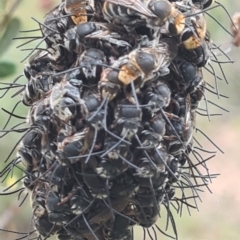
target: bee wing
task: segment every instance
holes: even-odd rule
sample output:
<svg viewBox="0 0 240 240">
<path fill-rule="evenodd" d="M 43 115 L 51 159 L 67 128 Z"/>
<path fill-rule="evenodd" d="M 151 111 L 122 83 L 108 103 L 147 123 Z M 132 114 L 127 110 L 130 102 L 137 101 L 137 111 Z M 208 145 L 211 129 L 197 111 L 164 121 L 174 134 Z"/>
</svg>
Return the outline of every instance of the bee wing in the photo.
<svg viewBox="0 0 240 240">
<path fill-rule="evenodd" d="M 117 5 L 125 7 L 133 10 L 137 12 L 142 15 L 146 16 L 147 17 L 156 17 L 154 18 L 158 17 L 150 11 L 144 3 L 143 1 L 139 0 L 107 0 L 105 1 L 116 5 Z"/>
</svg>

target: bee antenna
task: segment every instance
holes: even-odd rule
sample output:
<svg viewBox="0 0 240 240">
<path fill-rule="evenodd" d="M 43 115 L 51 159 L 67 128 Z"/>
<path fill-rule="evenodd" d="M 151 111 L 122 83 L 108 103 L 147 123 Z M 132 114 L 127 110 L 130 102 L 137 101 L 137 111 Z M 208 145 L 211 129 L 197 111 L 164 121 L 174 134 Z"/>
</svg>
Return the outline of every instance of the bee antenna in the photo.
<svg viewBox="0 0 240 240">
<path fill-rule="evenodd" d="M 65 225 L 64 226 L 63 225 L 64 229 L 76 220 L 89 210 L 92 206 L 95 201 L 95 200 L 96 199 L 92 200 L 89 204 L 83 211 L 83 212 L 75 217 Z"/>
<path fill-rule="evenodd" d="M 224 10 L 228 16 L 231 22 L 235 28 L 237 30 L 238 30 L 231 17 L 229 13 L 225 7 L 223 7 L 225 6 L 220 3 L 221 2 L 215 1 L 216 5 L 217 4 L 224 9 Z"/>
<path fill-rule="evenodd" d="M 41 31 L 40 27 L 39 29 L 26 30 L 22 30 L 18 32 L 20 33 L 33 32 L 37 31 Z"/>
<path fill-rule="evenodd" d="M 234 63 L 235 61 L 234 60 L 222 61 L 211 59 L 212 62 L 223 64 L 230 63 Z"/>
<path fill-rule="evenodd" d="M 10 88 L 10 89 L 21 87 L 24 85 L 14 85 L 13 87 L 13 85 L 10 87 L 9 86 L 7 87 L 0 88 L 0 90 L 5 90 Z"/>
<path fill-rule="evenodd" d="M 33 51 L 38 50 L 45 51 L 49 53 L 49 54 L 53 54 L 47 49 L 41 48 L 36 48 L 32 49 L 34 48 L 31 48 L 27 49 L 21 49 L 21 51 L 28 51 L 35 50 Z"/>
<path fill-rule="evenodd" d="M 119 158 L 123 161 L 127 163 L 128 165 L 137 170 L 142 170 L 140 168 L 133 164 L 121 155 L 119 155 Z"/>
<path fill-rule="evenodd" d="M 177 181 L 178 179 L 169 167 L 160 154 L 157 148 L 156 150 L 157 154 L 161 160 L 162 162 L 171 174 L 173 177 L 173 179 L 174 177 Z"/>
<path fill-rule="evenodd" d="M 14 108 L 13 108 L 11 113 L 9 117 L 8 118 L 8 119 L 5 124 L 3 128 L 2 129 L 2 130 L 6 130 L 5 129 L 10 121 L 13 113 L 19 104 L 20 103 L 22 102 L 20 101 L 19 101 L 15 104 Z"/>
<path fill-rule="evenodd" d="M 205 89 L 210 92 L 216 95 L 217 95 L 217 93 L 204 86 L 204 90 Z M 230 98 L 224 95 L 220 94 L 218 95 L 224 98 Z"/>
<path fill-rule="evenodd" d="M 25 90 L 25 87 L 24 87 L 11 96 L 11 98 L 13 98 L 18 95 Z"/>
<path fill-rule="evenodd" d="M 169 235 L 162 230 L 161 230 L 159 226 L 158 227 L 156 223 L 152 228 L 156 227 L 159 232 L 168 237 L 172 239 L 174 239 L 176 238 Z"/>
<path fill-rule="evenodd" d="M 209 103 L 219 108 L 220 109 L 221 109 L 226 112 L 230 112 L 230 111 L 216 104 L 209 100 L 207 100 Z"/>
<path fill-rule="evenodd" d="M 89 224 L 87 220 L 83 214 L 82 217 L 87 227 L 92 234 L 95 240 L 100 240 L 98 238 Z"/>
<path fill-rule="evenodd" d="M 132 90 L 134 98 L 135 98 L 137 110 L 139 110 L 139 103 L 138 98 L 136 94 L 136 90 L 133 82 L 132 80 L 131 83 L 130 82 Z"/>
<path fill-rule="evenodd" d="M 178 240 L 178 235 L 176 225 L 174 219 L 174 218 L 171 211 L 169 207 L 169 201 L 167 201 L 167 204 L 163 202 L 162 204 L 163 204 L 167 212 L 167 220 L 166 231 L 168 228 L 168 223 L 169 219 L 170 219 L 173 230 L 176 238 L 174 239 Z"/>
<path fill-rule="evenodd" d="M 190 179 L 186 173 L 182 172 L 181 173 L 179 172 L 184 180 L 188 183 L 189 184 L 187 184 L 183 182 L 185 185 L 189 186 L 193 194 L 193 196 L 195 196 L 194 191 L 201 202 L 203 201 L 201 199 L 196 188 L 192 183 Z M 197 205 L 196 199 L 194 198 L 196 205 Z M 195 181 L 195 178 L 194 179 Z"/>
<path fill-rule="evenodd" d="M 109 131 L 107 127 L 107 122 L 106 124 L 107 120 L 107 115 L 108 101 L 109 97 L 107 97 L 106 100 L 105 108 L 104 111 L 105 109 L 104 116 L 103 127 L 106 132 L 113 137 L 119 140 L 124 142 L 125 143 L 129 145 L 131 145 L 131 142 L 127 141 L 128 140 L 123 139 L 118 136 L 114 134 L 110 131 Z"/>
<path fill-rule="evenodd" d="M 2 110 L 3 111 L 13 117 L 17 117 L 16 118 L 25 120 L 27 118 L 23 117 L 22 117 L 10 112 L 7 110 L 3 108 L 1 108 Z M 18 103 L 21 102 L 20 100 Z"/>
<path fill-rule="evenodd" d="M 112 211 L 118 215 L 123 217 L 127 219 L 131 222 L 137 224 L 137 222 L 129 217 L 125 215 L 120 212 L 116 211 L 113 207 L 112 210 Z M 108 208 L 110 207 L 104 199 L 103 200 L 103 201 Z"/>
<path fill-rule="evenodd" d="M 222 81 L 223 79 L 218 76 L 214 74 L 215 73 L 210 70 L 205 66 L 204 69 L 206 70 L 213 75 L 215 75 L 215 76 L 217 79 Z"/>
<path fill-rule="evenodd" d="M 210 122 L 210 117 L 208 109 L 208 102 L 206 97 L 204 91 L 203 92 L 200 88 L 199 91 L 203 94 L 204 102 L 205 100 L 206 110 L 207 114 L 209 122 Z"/>
<path fill-rule="evenodd" d="M 220 63 L 218 63 L 218 65 L 221 71 L 226 83 L 228 84 L 228 82 L 226 78 L 225 74 Z M 217 60 L 217 59 L 216 55 L 212 52 L 212 54 L 216 60 Z"/>
<path fill-rule="evenodd" d="M 207 167 L 206 162 L 207 160 L 208 162 L 209 158 L 206 160 L 203 159 L 201 155 L 201 153 L 200 155 L 197 151 L 193 150 L 193 154 L 194 156 L 202 167 L 205 169 L 208 175 L 209 180 L 212 184 L 210 173 L 209 175 L 209 169 Z M 209 186 L 208 188 L 207 184 L 206 183 L 206 186 L 211 193 Z M 197 166 L 196 165 L 195 163 L 194 168 L 196 168 L 198 170 Z M 211 158 L 210 159 L 214 157 L 212 156 L 216 156 L 214 155 L 213 155 L 209 157 Z M 201 157 L 199 158 L 202 160 L 200 161 L 197 156 Z M 199 173 L 201 174 L 200 170 Z M 197 155 L 196 157 L 195 154 Z"/>
<path fill-rule="evenodd" d="M 48 232 L 46 236 L 43 240 L 45 240 L 50 237 L 51 234 L 55 227 L 56 227 L 56 223 L 54 223 L 52 227 L 49 232 Z"/>
<path fill-rule="evenodd" d="M 109 186 L 109 179 L 106 179 L 106 186 L 107 200 L 108 204 L 107 205 L 105 200 L 102 201 L 105 203 L 105 204 L 110 210 L 112 217 L 112 219 L 110 219 L 114 222 L 115 221 L 115 217 L 111 201 L 110 197 Z"/>
<path fill-rule="evenodd" d="M 197 149 L 203 152 L 212 154 L 216 154 L 216 151 L 209 151 L 198 147 L 194 146 L 194 149 Z"/>
<path fill-rule="evenodd" d="M 215 87 L 218 99 L 220 98 L 219 95 L 218 85 L 216 76 L 215 71 L 211 64 L 209 64 L 209 65 L 212 70 L 215 82 L 215 85 L 216 89 Z"/>
<path fill-rule="evenodd" d="M 28 130 L 17 142 L 14 146 L 12 150 L 10 152 L 8 156 L 4 162 L 5 163 L 6 163 L 12 154 L 15 150 L 18 145 L 27 133 L 29 133 L 30 130 L 28 128 L 25 130 Z"/>
<path fill-rule="evenodd" d="M 44 24 L 40 22 L 33 17 L 31 17 L 31 19 L 38 23 L 40 26 L 43 26 L 54 33 L 58 34 L 60 33 L 56 31 Z"/>
<path fill-rule="evenodd" d="M 156 231 L 154 227 L 151 227 L 154 234 L 154 239 L 157 240 L 157 235 Z"/>
<path fill-rule="evenodd" d="M 22 73 L 21 75 L 14 79 L 12 83 L 10 84 L 8 89 L 1 95 L 3 96 L 0 96 L 0 99 L 4 97 L 9 90 L 10 90 L 11 86 L 13 86 L 16 81 L 17 83 L 18 79 L 19 79 L 23 76 L 24 76 Z"/>
<path fill-rule="evenodd" d="M 92 144 L 87 157 L 85 161 L 85 164 L 87 164 L 89 160 L 92 155 L 93 150 L 97 139 L 98 132 L 96 128 L 94 127 L 93 126 L 94 132 L 94 134 Z"/>
<path fill-rule="evenodd" d="M 154 240 L 151 234 L 151 233 L 148 228 L 146 230 L 148 234 L 148 236 L 149 236 L 151 240 Z"/>
<path fill-rule="evenodd" d="M 219 45 L 218 47 L 215 43 L 212 43 L 214 47 L 220 51 L 230 62 L 231 60 L 229 56 L 228 56 L 226 52 L 221 49 Z"/>
<path fill-rule="evenodd" d="M 18 207 L 21 207 L 29 195 L 29 194 L 28 192 L 20 203 Z M 24 188 L 18 195 L 18 202 L 20 199 L 21 195 L 25 190 Z"/>
<path fill-rule="evenodd" d="M 99 157 L 103 158 L 105 156 L 114 149 L 124 140 L 127 135 L 127 133 L 125 133 L 125 134 L 121 139 L 120 141 L 115 144 L 110 148 L 106 151 L 104 151 L 104 153 Z"/>
<path fill-rule="evenodd" d="M 47 35 L 43 38 L 42 39 L 36 46 L 36 47 L 31 50 L 31 51 L 20 63 L 24 62 L 29 56 L 31 56 L 32 53 L 36 50 L 37 50 L 38 46 L 39 46 L 44 42 L 42 41 L 46 41 L 44 40 L 49 36 L 51 35 Z"/>
<path fill-rule="evenodd" d="M 35 39 L 32 39 L 16 47 L 16 48 L 19 48 L 31 42 L 35 41 L 41 38 L 35 38 Z M 42 37 L 41 37 L 42 38 Z"/>
<path fill-rule="evenodd" d="M 24 187 L 22 188 L 21 188 L 17 190 L 7 193 L 0 193 L 0 196 L 5 196 L 17 193 L 18 192 L 25 189 Z"/>
<path fill-rule="evenodd" d="M 146 150 L 144 150 L 144 153 L 145 155 L 148 159 L 150 163 L 153 167 L 155 169 L 157 169 L 157 167 L 155 163 L 154 163 L 149 155 Z M 142 144 L 137 134 L 135 134 L 135 137 L 138 143 L 141 147 L 143 149 L 145 149 L 142 145 Z"/>
<path fill-rule="evenodd" d="M 2 191 L 4 192 L 8 191 L 10 189 L 23 179 L 26 177 L 24 176 L 22 177 L 15 181 L 15 182 L 5 189 Z"/>
<path fill-rule="evenodd" d="M 217 19 L 210 14 L 206 12 L 205 13 L 217 23 L 231 36 L 234 37 L 232 33 L 227 30 Z"/>
<path fill-rule="evenodd" d="M 12 164 L 21 158 L 20 156 L 15 158 L 11 161 L 13 162 L 8 163 L 7 166 L 3 167 L 5 168 L 0 172 L 0 177 L 4 177 L 2 176 L 10 169 Z M 5 178 L 4 180 L 1 182 L 4 182 Z M 19 163 L 22 161 L 17 162 Z"/>
<path fill-rule="evenodd" d="M 42 36 L 29 36 L 27 37 L 15 37 L 11 39 L 13 40 L 17 40 L 28 39 L 32 39 L 37 40 L 38 39 L 42 39 Z"/>
<path fill-rule="evenodd" d="M 221 116 L 224 114 L 208 114 L 210 115 L 201 113 L 198 111 L 195 112 L 201 116 L 205 116 L 209 117 L 207 116 L 213 117 L 217 116 Z M 202 110 L 207 111 L 205 109 Z"/>
<path fill-rule="evenodd" d="M 181 139 L 179 135 L 169 119 L 168 118 L 163 109 L 161 107 L 160 110 L 165 120 L 166 122 L 167 120 L 167 122 L 170 126 L 176 135 L 176 136 L 180 142 L 184 147 L 184 144 Z"/>
</svg>

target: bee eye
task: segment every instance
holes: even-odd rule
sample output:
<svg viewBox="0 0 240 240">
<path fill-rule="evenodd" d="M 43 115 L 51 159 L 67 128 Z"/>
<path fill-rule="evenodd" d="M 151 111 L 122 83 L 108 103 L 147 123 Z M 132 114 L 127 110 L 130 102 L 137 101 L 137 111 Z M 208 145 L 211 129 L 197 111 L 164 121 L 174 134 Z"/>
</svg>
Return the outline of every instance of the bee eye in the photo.
<svg viewBox="0 0 240 240">
<path fill-rule="evenodd" d="M 153 70 L 154 70 L 156 62 L 156 60 L 153 55 L 150 54 L 142 51 L 138 51 L 136 55 L 136 61 L 139 66 L 144 73 L 149 73 Z"/>
<path fill-rule="evenodd" d="M 149 5 L 150 8 L 152 12 L 156 15 L 161 19 L 163 20 L 168 16 L 169 16 L 172 10 L 171 3 L 167 2 L 169 1 L 164 0 L 162 1 L 152 1 Z"/>
</svg>

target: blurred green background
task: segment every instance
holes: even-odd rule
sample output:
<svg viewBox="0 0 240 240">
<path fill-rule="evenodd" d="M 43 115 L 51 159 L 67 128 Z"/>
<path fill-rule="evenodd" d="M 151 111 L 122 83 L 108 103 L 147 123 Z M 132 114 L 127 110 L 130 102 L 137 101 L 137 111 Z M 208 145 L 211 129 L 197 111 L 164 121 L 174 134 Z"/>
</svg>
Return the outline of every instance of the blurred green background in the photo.
<svg viewBox="0 0 240 240">
<path fill-rule="evenodd" d="M 174 214 L 178 230 L 179 239 L 184 240 L 240 240 L 240 193 L 239 189 L 240 173 L 239 149 L 240 129 L 240 110 L 239 106 L 240 102 L 240 49 L 234 47 L 229 55 L 236 62 L 233 64 L 225 64 L 224 69 L 229 85 L 222 81 L 218 81 L 219 89 L 221 93 L 231 97 L 228 99 L 218 99 L 212 94 L 207 94 L 208 99 L 229 110 L 229 113 L 225 113 L 222 110 L 210 105 L 211 113 L 223 113 L 223 116 L 217 117 L 212 117 L 210 123 L 206 117 L 198 116 L 197 122 L 197 126 L 210 136 L 213 141 L 224 150 L 224 154 L 219 153 L 208 164 L 211 173 L 221 173 L 219 177 L 213 180 L 213 183 L 210 185 L 213 195 L 207 191 L 201 193 L 202 203 L 199 203 L 199 212 L 193 210 L 190 217 L 185 208 L 182 217 Z M 16 195 L 4 196 L 0 197 L 0 229 L 4 228 L 19 231 L 28 231 L 31 220 L 31 212 L 29 202 L 29 198 L 20 209 L 18 206 L 19 202 Z M 39 28 L 38 24 L 31 19 L 31 16 L 41 21 L 45 13 L 49 11 L 53 5 L 61 1 L 53 0 L 16 0 L 21 2 L 14 12 L 12 17 L 17 17 L 21 23 L 20 30 L 27 30 Z M 2 56 L 0 52 L 0 61 L 13 63 L 17 66 L 13 75 L 0 79 L 1 82 L 10 82 L 22 73 L 24 64 L 19 62 L 26 56 L 27 52 L 15 48 L 26 41 L 26 39 L 13 41 L 7 50 Z M 224 49 L 228 49 L 231 44 L 231 37 L 215 22 L 211 18 L 207 17 L 208 21 L 208 28 L 211 33 L 213 41 Z M 20 136 L 19 134 L 10 134 L 5 137 L 0 139 L 0 151 L 2 158 L 0 165 L 0 169 L 4 168 L 4 160 Z M 12 109 L 20 97 L 10 98 L 18 89 L 8 92 L 5 97 L 0 99 L 0 107 L 8 110 Z M 229 30 L 230 21 L 223 9 L 220 7 L 209 12 Z M 228 10 L 231 15 L 240 10 L 240 1 L 235 1 L 219 0 Z M 20 235 L 5 233 L 0 231 L 0 239 L 11 240 L 22 236 Z M 6 113 L 0 110 L 0 128 L 3 127 L 8 117 Z M 206 149 L 216 150 L 205 138 L 198 136 Z M 204 79 L 214 86 L 214 78 L 204 71 Z M 17 108 L 15 114 L 22 116 L 26 116 L 27 108 Z M 19 33 L 18 36 L 35 36 L 41 34 L 37 32 L 31 33 Z M 135 239 L 142 239 L 142 230 L 137 229 Z M 11 6 L 14 2 L 13 0 L 7 0 L 7 7 L 4 11 L 8 11 Z M 158 240 L 164 240 L 168 238 L 158 233 Z M 16 120 L 12 119 L 7 129 L 16 124 Z M 165 223 L 164 213 L 159 221 L 160 225 Z M 214 65 L 215 70 L 220 77 L 221 73 L 218 66 Z M 7 182 L 8 186 L 16 180 L 14 177 Z M 26 48 L 31 48 L 37 43 L 27 44 Z M 26 79 L 20 78 L 19 83 L 26 83 Z M 0 14 L 3 18 L 5 12 L 1 9 Z M 0 183 L 0 190 L 4 190 L 4 185 Z M 21 173 L 15 172 L 16 176 L 20 176 Z M 17 186 L 12 189 L 15 190 L 20 186 Z M 205 107 L 203 101 L 202 106 Z"/>
</svg>

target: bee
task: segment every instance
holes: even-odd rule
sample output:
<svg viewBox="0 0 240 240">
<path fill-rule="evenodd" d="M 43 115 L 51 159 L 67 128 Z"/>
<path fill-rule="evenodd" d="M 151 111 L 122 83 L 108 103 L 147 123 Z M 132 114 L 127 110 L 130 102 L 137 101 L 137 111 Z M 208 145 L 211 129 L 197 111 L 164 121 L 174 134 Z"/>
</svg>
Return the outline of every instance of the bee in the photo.
<svg viewBox="0 0 240 240">
<path fill-rule="evenodd" d="M 151 82 L 150 83 L 146 85 L 145 94 L 144 93 L 143 104 L 149 105 L 143 109 L 152 116 L 150 117 L 152 117 L 157 113 L 158 113 L 160 109 L 164 109 L 165 108 L 169 105 L 171 98 L 171 92 L 169 87 L 165 82 L 161 81 L 161 78 L 159 78 L 155 81 Z"/>
<path fill-rule="evenodd" d="M 213 4 L 214 4 L 215 0 L 187 0 L 190 2 L 201 9 L 205 9 L 209 7 Z"/>
<path fill-rule="evenodd" d="M 203 67 L 208 64 L 208 63 L 210 59 L 210 51 L 208 43 L 206 40 L 203 40 L 199 46 L 193 49 L 186 49 L 184 45 L 180 46 L 179 49 L 179 54 L 181 57 L 182 58 L 189 62 L 193 63 L 194 64 L 198 67 Z"/>
<path fill-rule="evenodd" d="M 89 22 L 85 22 L 78 25 L 74 28 L 70 29 L 66 34 L 68 36 L 65 42 L 65 46 L 66 46 L 70 49 L 72 49 L 77 52 L 82 53 L 82 49 L 84 50 L 87 48 L 97 48 L 101 50 L 108 55 L 112 55 L 118 57 L 123 54 L 127 52 L 131 49 L 133 44 L 135 44 L 133 37 L 129 36 L 125 29 L 123 27 L 114 25 L 110 23 Z"/>
<path fill-rule="evenodd" d="M 131 104 L 128 100 L 124 100 L 119 103 L 115 112 L 115 120 L 113 124 L 114 128 L 118 131 L 121 137 L 126 137 L 130 142 L 135 135 L 136 135 L 141 127 L 142 116 L 142 112 L 141 108 L 137 109 L 136 105 Z"/>
<path fill-rule="evenodd" d="M 67 122 L 75 117 L 77 113 L 76 106 L 78 105 L 75 103 L 83 103 L 83 100 L 81 99 L 82 85 L 82 80 L 72 79 L 68 82 L 65 77 L 60 83 L 56 83 L 53 87 L 50 93 L 49 99 L 50 103 L 50 107 L 55 115 L 60 119 L 64 121 L 65 122 Z"/>
<path fill-rule="evenodd" d="M 65 223 L 68 223 L 71 218 L 70 217 L 71 211 L 70 213 L 69 208 L 67 204 L 60 204 L 61 202 L 61 200 L 57 193 L 49 189 L 46 196 L 45 205 L 48 212 L 48 220 L 52 223 L 56 223 L 61 226 Z"/>
<path fill-rule="evenodd" d="M 50 49 L 49 47 L 49 51 L 48 55 L 50 64 L 53 70 L 54 69 L 56 71 L 62 71 L 67 69 L 72 66 L 72 65 L 76 60 L 76 53 L 72 51 L 70 51 L 62 44 L 54 44 Z"/>
<path fill-rule="evenodd" d="M 171 34 L 180 34 L 184 28 L 185 18 L 183 14 L 171 3 L 167 0 L 149 0 L 151 1 L 131 0 L 129 1 L 125 0 L 120 2 L 116 0 L 105 0 L 103 7 L 103 13 L 104 17 L 107 21 L 129 26 L 137 26 L 146 25 L 147 27 L 157 29 L 166 24 L 166 27 Z"/>
<path fill-rule="evenodd" d="M 45 201 L 46 196 L 47 192 L 47 187 L 48 189 L 47 183 L 39 182 L 39 184 L 34 188 L 32 193 L 31 196 L 31 200 L 33 212 L 33 219 L 35 227 L 42 236 L 46 237 L 50 235 L 54 235 L 59 229 L 59 227 L 58 226 L 54 226 L 48 219 L 48 212 L 46 208 Z"/>
<path fill-rule="evenodd" d="M 19 146 L 18 153 L 21 157 L 21 160 L 24 165 L 27 169 L 28 171 L 32 171 L 39 168 L 40 160 L 41 162 L 42 156 L 41 151 L 43 143 L 42 144 L 43 138 L 42 140 L 43 135 L 40 129 L 37 128 L 33 128 L 25 134 Z"/>
<path fill-rule="evenodd" d="M 75 25 L 77 25 L 81 23 L 86 22 L 89 20 L 88 14 L 89 12 L 92 13 L 94 12 L 94 1 L 92 0 L 66 0 L 64 8 L 66 13 L 72 15 L 71 18 Z"/>
<path fill-rule="evenodd" d="M 190 143 L 191 142 L 195 124 L 196 114 L 195 112 L 191 111 L 191 99 L 190 94 L 187 94 L 186 98 L 181 97 L 183 96 L 177 95 L 175 96 L 176 100 L 182 105 L 179 109 L 178 115 L 180 120 L 176 121 L 172 121 L 173 126 L 178 134 L 181 138 L 181 142 L 180 139 L 173 139 L 176 137 L 171 136 L 172 129 L 166 134 L 169 136 L 164 139 L 171 139 L 171 141 L 169 141 L 169 152 L 174 156 L 179 155 L 179 153 L 184 152 L 187 148 Z"/>
<path fill-rule="evenodd" d="M 50 66 L 49 64 L 49 60 L 48 53 L 47 51 L 38 50 L 38 51 L 31 55 L 29 58 L 27 66 L 24 69 L 24 73 L 25 77 L 29 80 L 32 78 L 30 77 L 34 77 L 40 73 L 52 72 L 53 71 Z"/>
<path fill-rule="evenodd" d="M 65 31 L 70 27 L 68 18 L 65 17 L 65 13 L 64 9 L 65 3 L 63 2 L 58 6 L 51 11 L 44 17 L 43 22 L 40 26 L 44 39 L 48 47 L 50 47 L 54 44 L 59 44 L 63 43 Z"/>
<path fill-rule="evenodd" d="M 162 140 L 164 135 L 165 135 L 166 129 L 165 125 L 166 125 L 165 121 L 161 115 L 162 114 L 159 114 L 155 116 L 147 122 L 145 122 L 144 126 L 145 126 L 143 131 L 141 131 L 140 139 L 144 148 L 145 149 L 149 149 L 154 148 L 158 146 Z"/>
<path fill-rule="evenodd" d="M 189 50 L 195 49 L 201 46 L 201 45 L 205 38 L 207 31 L 207 26 L 206 21 L 203 14 L 200 9 L 193 7 L 190 12 L 189 10 L 186 14 L 186 18 L 188 18 L 187 25 L 182 32 L 180 36 L 180 40 L 184 47 Z"/>
<path fill-rule="evenodd" d="M 123 216 L 119 215 L 118 214 L 115 218 L 114 222 L 112 221 L 111 220 L 106 223 L 103 228 L 103 233 L 104 239 L 109 240 L 133 240 L 133 230 L 131 226 L 129 226 L 130 224 L 130 220 L 127 218 Z"/>
<path fill-rule="evenodd" d="M 185 86 L 185 90 L 186 92 L 191 94 L 191 93 L 195 92 L 198 87 L 198 86 L 202 85 L 203 80 L 202 75 L 201 69 L 196 66 L 190 62 L 182 61 L 179 67 L 181 75 L 182 75 L 184 80 Z"/>
<path fill-rule="evenodd" d="M 64 166 L 69 164 L 69 163 L 73 164 L 78 160 L 71 160 L 71 156 L 75 158 L 86 153 L 89 147 L 91 140 L 88 127 L 85 128 L 85 129 L 70 136 L 66 136 L 63 140 L 58 142 L 57 144 L 58 150 L 57 149 L 58 158 L 59 162 Z"/>
<path fill-rule="evenodd" d="M 86 0 L 68 0 L 63 2 L 44 17 L 43 24 L 40 25 L 42 33 L 44 37 L 45 43 L 46 41 L 48 48 L 55 44 L 62 44 L 66 38 L 65 33 L 67 30 L 83 22 L 87 22 L 90 18 L 88 17 L 90 11 L 92 14 L 94 7 L 94 2 L 91 0 L 88 5 Z"/>
<path fill-rule="evenodd" d="M 102 74 L 99 84 L 99 90 L 103 97 L 110 95 L 110 99 L 114 98 L 122 88 L 126 88 L 132 81 L 134 84 L 136 89 L 142 88 L 146 82 L 151 81 L 155 79 L 160 76 L 166 76 L 169 72 L 169 66 L 176 55 L 177 51 L 177 45 L 174 39 L 167 38 L 159 42 L 156 47 L 150 47 L 142 48 L 134 50 L 127 55 L 120 58 L 113 63 L 110 68 L 105 69 Z"/>
<path fill-rule="evenodd" d="M 50 74 L 43 74 L 39 73 L 41 74 L 35 75 L 36 76 L 30 78 L 25 87 L 25 90 L 22 95 L 22 103 L 26 106 L 30 106 L 35 102 L 39 100 L 47 95 L 51 89 L 53 84 L 52 78 L 51 78 Z"/>
<path fill-rule="evenodd" d="M 101 50 L 94 48 L 89 48 L 83 52 L 77 60 L 76 63 L 75 67 L 79 66 L 80 68 L 81 69 L 77 70 L 77 74 L 80 75 L 81 79 L 88 85 L 94 84 L 99 81 L 100 77 L 103 67 L 102 65 L 105 65 L 107 62 L 105 54 Z"/>
</svg>

